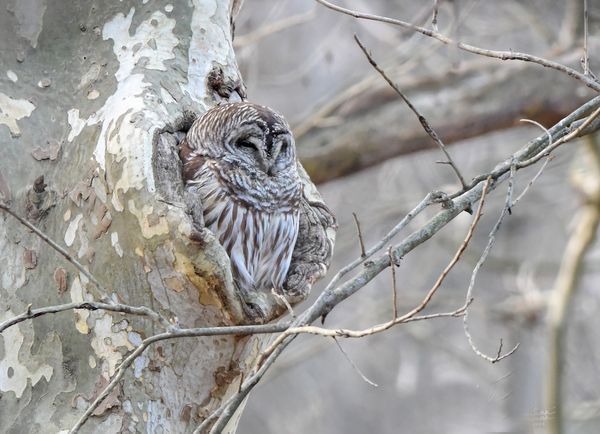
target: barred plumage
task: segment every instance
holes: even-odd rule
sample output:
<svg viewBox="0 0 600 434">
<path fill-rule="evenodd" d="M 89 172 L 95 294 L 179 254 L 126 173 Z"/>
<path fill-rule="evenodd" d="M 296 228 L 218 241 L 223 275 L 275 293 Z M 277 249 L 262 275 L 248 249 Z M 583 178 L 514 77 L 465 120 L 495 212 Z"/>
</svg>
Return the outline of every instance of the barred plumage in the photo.
<svg viewBox="0 0 600 434">
<path fill-rule="evenodd" d="M 288 126 L 284 119 L 269 108 L 249 103 L 234 103 L 217 106 L 209 110 L 194 123 L 180 146 L 180 155 L 184 163 L 183 174 L 187 188 L 194 189 L 199 193 L 204 209 L 205 226 L 215 234 L 230 257 L 233 276 L 246 302 L 251 303 L 253 292 L 275 290 L 282 293 L 299 230 L 299 204 L 303 189 L 298 175 L 294 142 Z"/>
</svg>

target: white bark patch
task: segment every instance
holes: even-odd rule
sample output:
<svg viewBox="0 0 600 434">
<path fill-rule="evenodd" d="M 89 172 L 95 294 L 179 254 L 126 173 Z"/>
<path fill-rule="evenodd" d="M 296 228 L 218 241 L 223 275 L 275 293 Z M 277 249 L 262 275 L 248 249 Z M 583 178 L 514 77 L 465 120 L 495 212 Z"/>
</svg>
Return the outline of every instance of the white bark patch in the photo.
<svg viewBox="0 0 600 434">
<path fill-rule="evenodd" d="M 104 360 L 103 369 L 103 374 L 107 374 L 107 379 L 114 375 L 117 365 L 122 361 L 123 357 L 117 348 L 124 347 L 128 350 L 132 350 L 134 347 L 130 342 L 126 331 L 112 332 L 112 316 L 103 312 L 95 312 L 95 323 L 92 329 L 94 333 L 92 340 L 91 345 L 98 358 Z"/>
<path fill-rule="evenodd" d="M 104 40 L 113 39 L 113 51 L 119 63 L 119 67 L 115 75 L 117 82 L 117 88 L 114 94 L 108 97 L 102 108 L 83 121 L 83 127 L 100 123 L 102 127 L 94 153 L 94 157 L 102 169 L 106 171 L 106 162 L 107 154 L 113 155 L 115 162 L 120 162 L 122 167 L 114 188 L 115 193 L 119 190 L 126 192 L 131 188 L 140 189 L 146 186 L 150 192 L 154 192 L 154 178 L 152 174 L 152 143 L 153 131 L 164 126 L 166 113 L 160 113 L 156 106 L 156 95 L 142 73 L 132 73 L 143 62 L 143 69 L 166 71 L 165 61 L 175 58 L 174 49 L 180 42 L 173 32 L 176 22 L 159 11 L 155 12 L 132 31 L 131 26 L 135 8 L 131 8 L 127 16 L 120 13 L 104 25 L 102 35 Z M 81 132 L 82 127 L 73 109 L 69 111 L 69 120 L 72 130 L 68 137 L 70 142 Z M 117 193 L 112 196 L 112 202 L 116 210 L 121 211 L 125 209 Z M 89 71 L 90 77 L 84 81 L 89 82 L 96 75 L 96 71 Z"/>
<path fill-rule="evenodd" d="M 70 109 L 67 113 L 68 122 L 72 130 L 69 132 L 68 139 L 69 142 L 72 142 L 75 137 L 79 135 L 86 124 L 84 120 L 79 117 L 79 109 Z"/>
<path fill-rule="evenodd" d="M 90 314 L 89 310 L 79 309 L 74 310 L 76 318 L 76 329 L 82 334 L 89 334 L 89 328 L 87 324 L 87 320 Z M 81 284 L 80 280 L 77 276 L 73 281 L 70 291 L 71 302 L 84 302 L 84 297 L 83 288 Z"/>
<path fill-rule="evenodd" d="M 8 70 L 6 74 L 9 79 L 10 80 L 14 83 L 16 83 L 18 81 L 18 77 L 16 73 L 14 71 L 10 70 Z"/>
<path fill-rule="evenodd" d="M 154 236 L 167 234 L 169 231 L 168 223 L 166 218 L 162 216 L 157 218 L 157 222 L 151 225 L 149 217 L 153 212 L 153 207 L 149 205 L 145 205 L 140 209 L 137 208 L 133 200 L 128 200 L 128 208 L 131 213 L 135 215 L 141 228 L 143 237 L 150 239 Z"/>
<path fill-rule="evenodd" d="M 24 341 L 24 336 L 21 332 L 19 326 L 15 326 L 8 329 L 3 332 L 4 351 L 3 350 L 4 358 L 0 360 L 0 391 L 5 392 L 11 391 L 15 393 L 17 400 L 21 397 L 30 380 L 32 387 L 36 385 L 43 376 L 49 382 L 53 373 L 53 369 L 50 365 L 44 364 L 40 364 L 37 368 L 33 369 L 22 364 L 19 360 L 19 355 L 23 356 L 30 361 L 34 360 L 33 356 L 25 354 L 29 351 L 22 348 Z M 8 320 L 16 315 L 10 310 L 0 313 L 0 321 Z"/>
<path fill-rule="evenodd" d="M 119 242 L 118 232 L 112 232 L 111 235 L 111 243 L 119 257 L 123 258 L 123 250 L 120 245 Z"/>
<path fill-rule="evenodd" d="M 89 242 L 89 238 L 88 240 L 87 235 L 84 231 L 81 231 L 77 232 L 80 245 L 77 255 L 78 255 L 78 258 L 82 258 L 89 253 L 90 249 Z"/>
<path fill-rule="evenodd" d="M 17 121 L 23 118 L 30 116 L 36 106 L 24 99 L 14 99 L 1 92 L 0 93 L 0 124 L 7 125 L 12 136 L 19 137 L 21 133 Z"/>
<path fill-rule="evenodd" d="M 213 67 L 213 61 L 225 65 L 236 65 L 235 58 L 230 36 L 225 31 L 229 29 L 228 18 L 228 3 L 216 0 L 193 0 L 194 10 L 191 21 L 192 36 L 190 42 L 188 64 L 188 83 L 182 86 L 182 90 L 189 95 L 196 102 L 202 104 L 203 98 L 207 97 L 205 79 Z M 216 34 L 223 34 L 218 43 L 214 43 Z M 227 47 L 223 48 L 222 43 L 227 43 Z"/>
<path fill-rule="evenodd" d="M 69 224 L 65 233 L 64 240 L 65 244 L 70 247 L 71 246 L 72 246 L 75 239 L 77 230 L 80 222 L 83 217 L 83 215 L 82 214 L 78 214 Z"/>
<path fill-rule="evenodd" d="M 172 12 L 174 8 L 172 4 L 167 4 L 164 8 L 164 10 L 168 13 Z"/>
<path fill-rule="evenodd" d="M 0 268 L 0 284 L 2 288 L 6 290 L 11 296 L 15 294 L 17 289 L 21 288 L 26 282 L 26 270 L 24 260 L 23 249 L 15 244 L 8 238 L 7 231 L 7 225 L 3 224 L 0 224 L 0 251 L 13 253 L 4 255 L 5 261 Z"/>
</svg>

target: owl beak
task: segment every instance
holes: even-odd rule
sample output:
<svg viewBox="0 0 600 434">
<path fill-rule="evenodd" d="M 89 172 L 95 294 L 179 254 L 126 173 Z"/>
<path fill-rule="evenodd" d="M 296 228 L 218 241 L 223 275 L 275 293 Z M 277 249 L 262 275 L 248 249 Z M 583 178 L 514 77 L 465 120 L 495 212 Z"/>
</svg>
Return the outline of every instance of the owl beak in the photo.
<svg viewBox="0 0 600 434">
<path fill-rule="evenodd" d="M 272 160 L 266 155 L 262 152 L 260 152 L 260 156 L 258 159 L 258 163 L 260 170 L 270 176 L 272 175 Z"/>
<path fill-rule="evenodd" d="M 280 152 L 280 145 L 276 145 L 271 148 L 269 153 L 263 156 L 264 160 L 264 165 L 263 169 L 265 173 L 269 176 L 273 176 L 276 172 L 276 168 L 275 163 Z"/>
</svg>

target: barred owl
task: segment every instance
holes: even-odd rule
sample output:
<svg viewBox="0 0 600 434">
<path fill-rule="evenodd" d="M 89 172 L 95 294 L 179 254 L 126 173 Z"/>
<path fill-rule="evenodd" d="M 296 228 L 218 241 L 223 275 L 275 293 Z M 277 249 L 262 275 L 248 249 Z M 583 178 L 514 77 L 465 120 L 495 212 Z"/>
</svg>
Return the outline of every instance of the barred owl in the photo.
<svg viewBox="0 0 600 434">
<path fill-rule="evenodd" d="M 288 125 L 284 118 L 269 108 L 247 102 L 219 105 L 209 110 L 194 122 L 180 146 L 180 154 L 183 164 L 183 176 L 187 188 L 195 190 L 202 203 L 205 226 L 213 232 L 229 255 L 234 280 L 245 302 L 252 305 L 253 295 L 261 291 L 282 293 L 298 235 L 300 220 L 300 203 L 303 188 L 298 172 L 294 141 Z"/>
</svg>

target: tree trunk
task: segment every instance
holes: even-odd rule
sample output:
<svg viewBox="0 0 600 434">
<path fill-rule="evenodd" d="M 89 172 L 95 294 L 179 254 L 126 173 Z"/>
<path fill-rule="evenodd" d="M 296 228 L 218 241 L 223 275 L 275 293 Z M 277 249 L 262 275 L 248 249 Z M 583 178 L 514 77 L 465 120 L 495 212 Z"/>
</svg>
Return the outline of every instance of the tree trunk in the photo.
<svg viewBox="0 0 600 434">
<path fill-rule="evenodd" d="M 86 2 L 31 0 L 7 0 L 0 11 L 0 61 L 6 68 L 0 79 L 0 199 L 63 246 L 107 288 L 113 302 L 151 307 L 182 328 L 248 323 L 233 293 L 228 258 L 216 241 L 195 242 L 193 224 L 184 205 L 175 132 L 187 129 L 192 119 L 219 100 L 245 97 L 231 43 L 231 14 L 238 10 L 240 1 L 194 0 L 190 2 L 97 0 Z M 103 390 L 127 355 L 146 337 L 165 330 L 149 318 L 97 310 L 72 310 L 23 322 L 4 331 L 0 340 L 0 432 L 62 432 L 71 429 L 95 397 Z M 236 389 L 260 348 L 261 338 L 228 336 L 164 340 L 149 347 L 126 373 L 124 378 L 83 425 L 82 432 L 190 432 Z M 37 307 L 100 299 L 103 295 L 88 279 L 38 237 L 4 213 L 0 217 L 0 322 Z M 237 422 L 232 422 L 227 432 L 234 432 Z"/>
</svg>

